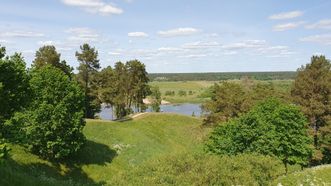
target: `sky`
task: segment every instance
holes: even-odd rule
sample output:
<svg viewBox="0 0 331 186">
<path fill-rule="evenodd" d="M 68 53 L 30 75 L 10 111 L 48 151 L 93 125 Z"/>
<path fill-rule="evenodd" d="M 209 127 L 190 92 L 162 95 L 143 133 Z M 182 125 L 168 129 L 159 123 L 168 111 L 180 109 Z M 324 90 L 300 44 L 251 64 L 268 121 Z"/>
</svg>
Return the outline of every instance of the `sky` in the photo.
<svg viewBox="0 0 331 186">
<path fill-rule="evenodd" d="M 61 54 L 61 59 L 66 60 L 72 67 L 77 67 L 79 63 L 75 57 L 75 53 L 83 43 L 88 43 L 98 50 L 101 67 L 113 66 L 118 60 L 123 62 L 133 59 L 137 59 L 144 63 L 149 73 L 200 72 L 229 72 L 252 71 L 294 71 L 302 65 L 309 63 L 312 55 L 324 55 L 331 59 L 331 0 L 293 0 L 289 1 L 271 0 L 128 0 L 1 0 L 0 11 L 0 45 L 7 47 L 7 53 L 21 52 L 30 67 L 36 52 L 42 45 L 54 45 Z"/>
</svg>

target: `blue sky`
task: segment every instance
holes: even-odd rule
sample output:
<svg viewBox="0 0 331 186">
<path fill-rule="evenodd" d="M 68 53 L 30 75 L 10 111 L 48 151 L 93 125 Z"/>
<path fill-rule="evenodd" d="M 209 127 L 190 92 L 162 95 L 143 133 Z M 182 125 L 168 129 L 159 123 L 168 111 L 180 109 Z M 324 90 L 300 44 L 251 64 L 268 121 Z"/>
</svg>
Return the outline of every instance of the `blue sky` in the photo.
<svg viewBox="0 0 331 186">
<path fill-rule="evenodd" d="M 331 0 L 294 0 L 290 1 L 268 0 L 239 0 L 235 1 L 209 0 L 85 0 L 2 0 L 0 8 L 0 44 L 6 46 L 9 55 L 16 51 L 23 53 L 28 65 L 33 61 L 36 50 L 43 45 L 55 45 L 62 58 L 76 68 L 78 64 L 75 54 L 81 44 L 86 42 L 97 48 L 102 67 L 112 65 L 116 62 L 137 59 L 146 64 L 148 72 L 222 72 L 245 71 L 292 71 L 309 62 L 311 56 L 315 54 L 323 54 L 331 59 Z"/>
</svg>

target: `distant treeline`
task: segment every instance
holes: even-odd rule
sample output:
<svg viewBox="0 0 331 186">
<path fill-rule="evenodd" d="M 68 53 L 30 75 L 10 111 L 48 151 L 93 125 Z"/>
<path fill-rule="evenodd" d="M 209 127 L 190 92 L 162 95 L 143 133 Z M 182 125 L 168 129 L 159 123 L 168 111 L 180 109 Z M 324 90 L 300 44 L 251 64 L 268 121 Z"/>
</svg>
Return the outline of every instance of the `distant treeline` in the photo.
<svg viewBox="0 0 331 186">
<path fill-rule="evenodd" d="M 149 77 L 151 81 L 217 81 L 221 80 L 240 79 L 244 77 L 249 77 L 256 80 L 279 80 L 294 79 L 296 75 L 296 72 L 292 71 L 282 71 L 280 72 L 223 72 L 201 73 L 151 73 L 150 72 Z"/>
</svg>

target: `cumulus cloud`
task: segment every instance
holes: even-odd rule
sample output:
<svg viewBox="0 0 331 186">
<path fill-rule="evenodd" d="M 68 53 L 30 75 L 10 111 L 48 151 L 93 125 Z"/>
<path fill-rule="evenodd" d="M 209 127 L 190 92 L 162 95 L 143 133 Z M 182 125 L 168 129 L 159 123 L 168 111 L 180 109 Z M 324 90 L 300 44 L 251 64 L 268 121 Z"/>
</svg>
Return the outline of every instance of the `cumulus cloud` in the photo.
<svg viewBox="0 0 331 186">
<path fill-rule="evenodd" d="M 305 37 L 300 39 L 300 41 L 307 42 L 311 42 L 327 45 L 331 45 L 331 34 L 322 34 L 318 35 L 314 35 Z"/>
<path fill-rule="evenodd" d="M 123 13 L 123 10 L 111 4 L 103 2 L 102 0 L 62 0 L 63 3 L 70 6 L 74 6 L 82 8 L 87 11 L 93 13 L 98 13 L 102 15 L 121 14 Z"/>
<path fill-rule="evenodd" d="M 276 14 L 269 16 L 269 19 L 274 20 L 278 20 L 291 19 L 302 16 L 303 14 L 303 12 L 301 11 L 291 11 L 289 12 L 285 12 L 277 14 Z"/>
<path fill-rule="evenodd" d="M 303 24 L 305 23 L 302 21 L 300 22 L 294 22 L 282 24 L 275 25 L 273 28 L 273 31 L 279 31 L 277 32 L 284 31 L 297 28 L 298 27 Z"/>
<path fill-rule="evenodd" d="M 323 19 L 325 20 L 321 20 L 313 24 L 307 25 L 306 28 L 309 29 L 331 29 L 331 19 Z"/>
<path fill-rule="evenodd" d="M 189 28 L 179 28 L 163 31 L 159 31 L 158 34 L 159 36 L 164 37 L 171 37 L 182 36 L 186 36 L 196 34 L 200 32 L 201 31 L 195 28 L 191 28 L 187 27 Z"/>
<path fill-rule="evenodd" d="M 148 34 L 143 32 L 132 32 L 128 33 L 128 36 L 131 37 L 144 38 L 148 37 Z"/>
</svg>

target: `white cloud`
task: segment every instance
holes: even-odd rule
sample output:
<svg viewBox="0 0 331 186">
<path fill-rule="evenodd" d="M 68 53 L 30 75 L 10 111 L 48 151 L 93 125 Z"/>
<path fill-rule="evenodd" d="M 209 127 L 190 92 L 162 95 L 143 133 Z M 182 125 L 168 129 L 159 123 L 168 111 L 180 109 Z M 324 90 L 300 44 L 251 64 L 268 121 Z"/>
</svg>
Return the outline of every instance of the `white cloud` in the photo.
<svg viewBox="0 0 331 186">
<path fill-rule="evenodd" d="M 290 19 L 302 16 L 303 14 L 303 12 L 301 11 L 292 11 L 290 12 L 285 12 L 277 14 L 276 14 L 269 16 L 269 19 L 275 20 L 279 20 Z"/>
<path fill-rule="evenodd" d="M 90 12 L 94 13 L 98 13 L 102 15 L 121 14 L 123 13 L 123 10 L 111 4 L 103 2 L 102 0 L 62 0 L 63 3 L 70 6 L 76 6 L 82 8 L 87 11 Z"/>
<path fill-rule="evenodd" d="M 143 38 L 148 37 L 148 34 L 147 34 L 143 32 L 132 32 L 128 33 L 129 38 L 130 37 L 134 37 Z"/>
<path fill-rule="evenodd" d="M 207 42 L 198 41 L 198 42 L 191 43 L 187 43 L 182 46 L 182 48 L 187 49 L 203 49 L 210 48 L 219 47 L 220 45 L 219 43 L 215 41 Z"/>
<path fill-rule="evenodd" d="M 89 28 L 83 27 L 79 27 L 75 28 L 71 28 L 65 31 L 70 34 L 72 35 L 69 37 L 68 38 L 69 41 L 86 42 L 100 41 L 100 36 L 93 30 Z"/>
<path fill-rule="evenodd" d="M 235 43 L 224 45 L 222 47 L 223 49 L 228 50 L 237 50 L 253 48 L 259 48 L 266 45 L 266 41 L 264 40 L 246 40 L 246 41 Z"/>
<path fill-rule="evenodd" d="M 275 25 L 273 28 L 273 31 L 284 31 L 296 28 L 305 23 L 302 21 L 300 22 L 294 22 L 282 24 Z"/>
<path fill-rule="evenodd" d="M 331 45 L 331 34 L 322 34 L 320 35 L 314 35 L 305 37 L 300 39 L 300 41 L 307 42 L 312 42 L 321 44 L 330 45 Z"/>
<path fill-rule="evenodd" d="M 175 29 L 164 31 L 159 31 L 158 34 L 159 36 L 164 37 L 171 37 L 182 36 L 186 36 L 196 34 L 200 32 L 201 31 L 195 28 L 177 28 Z"/>
<path fill-rule="evenodd" d="M 161 47 L 157 49 L 159 52 L 179 52 L 184 50 L 180 48 L 170 47 Z"/>
<path fill-rule="evenodd" d="M 50 40 L 48 41 L 38 41 L 37 44 L 39 45 L 43 45 L 41 46 L 46 45 L 54 45 L 55 43 L 56 42 Z"/>
<path fill-rule="evenodd" d="M 121 53 L 119 52 L 109 52 L 110 55 L 117 56 L 121 55 Z"/>
<path fill-rule="evenodd" d="M 12 32 L 8 32 L 0 33 L 0 37 L 6 38 L 10 37 L 14 37 L 29 38 L 39 37 L 43 37 L 45 35 L 42 33 L 35 32 L 29 31 L 10 31 Z"/>
<path fill-rule="evenodd" d="M 331 19 L 323 19 L 325 20 L 321 20 L 316 23 L 312 24 L 306 26 L 307 29 L 331 29 Z"/>
<path fill-rule="evenodd" d="M 189 54 L 191 55 L 178 56 L 181 58 L 200 58 L 208 56 L 205 54 Z"/>
</svg>

